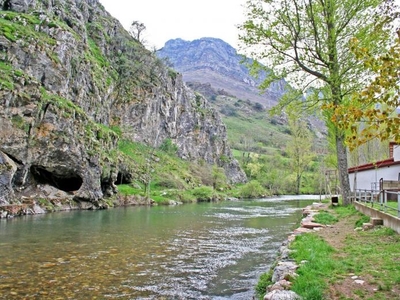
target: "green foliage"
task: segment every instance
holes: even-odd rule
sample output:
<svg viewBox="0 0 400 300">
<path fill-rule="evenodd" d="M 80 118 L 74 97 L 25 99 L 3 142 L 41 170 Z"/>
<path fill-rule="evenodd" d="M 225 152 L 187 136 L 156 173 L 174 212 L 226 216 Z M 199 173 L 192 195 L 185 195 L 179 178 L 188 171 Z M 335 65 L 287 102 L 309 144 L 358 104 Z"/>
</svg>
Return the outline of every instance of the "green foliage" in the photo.
<svg viewBox="0 0 400 300">
<path fill-rule="evenodd" d="M 135 188 L 132 186 L 128 184 L 122 184 L 117 186 L 119 193 L 120 193 L 125 196 L 140 194 L 142 191 L 142 189 Z"/>
<path fill-rule="evenodd" d="M 164 173 L 163 176 L 158 177 L 156 181 L 155 182 L 155 188 L 159 188 L 176 189 L 180 190 L 185 188 L 185 186 L 181 179 L 176 177 L 176 175 L 171 173 Z"/>
<path fill-rule="evenodd" d="M 267 195 L 267 193 L 264 187 L 256 180 L 251 180 L 251 181 L 242 186 L 240 190 L 240 197 L 245 198 L 254 198 L 261 197 Z"/>
<path fill-rule="evenodd" d="M 187 190 L 182 192 L 181 192 L 178 194 L 177 194 L 175 199 L 179 199 L 182 203 L 193 203 L 197 201 L 197 200 L 196 196 L 193 195 L 191 190 Z"/>
<path fill-rule="evenodd" d="M 339 206 L 333 207 L 333 208 L 339 219 L 348 217 L 357 215 L 361 215 L 356 209 L 353 205 L 349 205 L 351 206 Z"/>
<path fill-rule="evenodd" d="M 118 126 L 110 126 L 110 130 L 111 130 L 117 134 L 119 138 L 120 137 L 121 139 L 122 135 L 122 129 Z"/>
<path fill-rule="evenodd" d="M 398 104 L 398 96 L 400 92 L 400 85 L 398 79 L 398 67 L 400 63 L 400 31 L 398 31 L 397 36 L 390 49 L 383 51 L 377 56 L 362 44 L 358 38 L 354 37 L 351 43 L 351 48 L 356 57 L 374 74 L 374 80 L 361 91 L 354 93 L 350 103 L 346 103 L 335 107 L 332 119 L 336 125 L 348 133 L 347 142 L 352 150 L 357 148 L 357 147 L 375 139 L 382 141 L 393 141 L 400 142 L 400 135 L 398 130 L 400 123 L 397 112 Z"/>
<path fill-rule="evenodd" d="M 400 256 L 400 250 L 398 246 L 400 241 L 400 235 L 386 227 L 378 227 L 372 230 L 354 232 L 351 227 L 338 254 L 328 243 L 315 233 L 309 233 L 296 236 L 295 241 L 289 246 L 293 251 L 290 255 L 300 267 L 297 271 L 298 275 L 293 282 L 292 289 L 304 299 L 329 299 L 329 284 L 339 282 L 339 283 L 353 273 L 366 280 L 370 284 L 378 288 L 373 293 L 373 299 L 392 299 L 397 297 L 397 291 L 393 289 L 400 281 L 400 269 L 392 258 Z M 365 220 L 366 217 L 357 212 L 355 208 L 339 206 L 332 208 L 334 214 L 348 223 L 358 217 Z M 360 295 L 359 291 L 353 290 L 354 295 Z M 339 293 L 338 297 L 345 297 Z"/>
<path fill-rule="evenodd" d="M 168 68 L 168 76 L 174 80 L 176 80 L 178 74 L 174 69 Z"/>
<path fill-rule="evenodd" d="M 216 166 L 213 166 L 212 171 L 212 175 L 213 185 L 214 189 L 218 189 L 218 190 L 222 189 L 226 186 L 227 180 L 224 169 Z"/>
<path fill-rule="evenodd" d="M 370 217 L 365 215 L 362 216 L 362 217 L 355 222 L 355 228 L 359 227 L 363 227 L 361 226 L 365 223 L 369 223 L 370 219 Z"/>
<path fill-rule="evenodd" d="M 338 218 L 327 212 L 319 212 L 318 214 L 314 216 L 314 218 L 315 222 L 326 225 L 334 224 L 335 223 L 338 221 Z"/>
<path fill-rule="evenodd" d="M 297 115 L 300 108 L 296 106 L 289 105 L 286 109 L 288 116 L 288 121 L 291 137 L 286 146 L 286 151 L 290 159 L 291 167 L 296 176 L 295 181 L 296 186 L 295 187 L 296 194 L 300 194 L 301 184 L 302 179 L 305 171 L 307 171 L 312 161 L 316 155 L 312 150 L 313 140 L 311 133 L 307 127 L 306 121 Z"/>
<path fill-rule="evenodd" d="M 172 139 L 168 138 L 163 141 L 163 142 L 159 147 L 159 149 L 169 154 L 175 155 L 178 149 L 178 146 L 172 142 Z"/>
<path fill-rule="evenodd" d="M 95 64 L 99 65 L 101 68 L 105 68 L 109 66 L 109 62 L 101 52 L 99 48 L 96 44 L 92 39 L 88 39 L 89 50 L 91 54 L 91 55 L 95 61 Z"/>
<path fill-rule="evenodd" d="M 13 125 L 18 128 L 26 131 L 28 126 L 28 125 L 25 121 L 23 117 L 19 115 L 14 115 L 11 120 Z"/>
<path fill-rule="evenodd" d="M 224 187 L 227 182 L 223 182 L 224 176 L 221 174 L 222 170 L 216 167 L 213 167 L 207 164 L 197 164 L 182 160 L 159 149 L 154 149 L 139 143 L 123 140 L 119 142 L 119 149 L 123 155 L 127 157 L 126 160 L 135 165 L 131 168 L 135 170 L 136 176 L 143 186 L 148 183 L 149 161 L 151 166 L 150 191 L 150 197 L 160 203 L 167 203 L 166 200 L 177 200 L 183 202 L 210 201 L 214 199 L 216 195 L 212 186 L 220 187 Z"/>
<path fill-rule="evenodd" d="M 295 278 L 292 288 L 293 291 L 300 295 L 304 299 L 321 300 L 325 299 L 324 294 L 328 284 L 321 279 L 321 275 L 325 277 L 332 277 L 341 266 L 336 261 L 332 259 L 335 250 L 319 237 L 313 234 L 304 234 L 296 236 L 295 240 L 291 245 L 292 252 L 291 255 L 300 266 L 296 273 L 300 276 Z M 302 264 L 303 260 L 307 263 Z"/>
<path fill-rule="evenodd" d="M 245 45 L 253 60 L 251 66 L 254 75 L 263 70 L 268 75 L 259 87 L 264 90 L 277 80 L 286 80 L 293 88 L 287 88 L 287 92 L 280 100 L 279 105 L 275 107 L 275 111 L 279 111 L 284 107 L 293 102 L 301 102 L 304 107 L 320 107 L 329 114 L 339 105 L 344 105 L 344 113 L 339 115 L 340 120 L 347 114 L 346 108 L 352 93 L 366 84 L 366 78 L 371 78 L 363 62 L 360 62 L 350 50 L 351 40 L 356 39 L 360 49 L 365 48 L 373 56 L 385 49 L 391 38 L 390 33 L 392 17 L 387 10 L 379 9 L 382 0 L 323 1 L 249 0 L 247 4 L 247 20 L 240 26 L 241 32 L 240 39 Z M 334 131 L 341 188 L 344 198 L 344 205 L 350 204 L 347 196 L 350 192 L 350 186 L 347 174 L 348 167 L 347 163 L 346 148 L 344 144 L 346 131 L 336 125 Z M 381 94 L 372 89 L 374 95 Z M 393 7 L 394 3 L 388 3 L 389 7 Z"/>
<path fill-rule="evenodd" d="M 210 201 L 213 199 L 214 193 L 212 187 L 206 186 L 201 186 L 193 189 L 192 192 L 193 196 L 197 198 L 198 201 Z"/>
<path fill-rule="evenodd" d="M 267 287 L 272 284 L 272 277 L 273 271 L 271 268 L 270 272 L 266 273 L 263 273 L 260 277 L 255 288 L 257 297 L 262 300 L 266 293 Z"/>
<path fill-rule="evenodd" d="M 285 149 L 291 138 L 288 129 L 285 118 L 280 118 L 272 117 L 264 112 L 257 111 L 252 103 L 228 96 L 218 97 L 212 104 L 221 112 L 225 112 L 226 108 L 232 109 L 233 113 L 222 117 L 227 127 L 228 140 L 234 156 L 237 160 L 249 179 L 259 181 L 264 188 L 267 189 L 269 194 L 292 194 L 296 193 L 295 178 L 290 176 L 293 172 L 293 168 L 291 168 L 289 158 Z M 306 194 L 312 194 L 319 193 L 321 188 L 321 177 L 319 165 L 322 159 L 315 157 L 309 165 L 302 175 L 302 181 L 300 187 L 300 192 Z M 310 143 L 317 152 L 326 153 L 324 141 L 321 139 Z"/>
</svg>

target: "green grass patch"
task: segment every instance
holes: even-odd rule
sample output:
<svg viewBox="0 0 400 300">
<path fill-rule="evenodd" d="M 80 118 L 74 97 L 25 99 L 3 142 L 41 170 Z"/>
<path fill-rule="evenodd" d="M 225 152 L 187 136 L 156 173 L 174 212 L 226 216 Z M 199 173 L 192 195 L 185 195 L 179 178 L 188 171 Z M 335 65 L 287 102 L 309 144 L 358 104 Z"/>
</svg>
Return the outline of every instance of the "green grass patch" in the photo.
<svg viewBox="0 0 400 300">
<path fill-rule="evenodd" d="M 143 193 L 143 190 L 139 188 L 136 188 L 128 184 L 122 184 L 117 186 L 119 193 L 125 196 L 135 195 L 138 194 Z"/>
<path fill-rule="evenodd" d="M 400 235 L 390 228 L 384 227 L 380 227 L 375 229 L 367 231 L 361 231 L 354 237 L 346 239 L 346 247 L 343 252 L 346 254 L 344 261 L 350 267 L 349 271 L 354 272 L 359 276 L 363 278 L 371 278 L 369 283 L 374 285 L 377 290 L 374 294 L 374 299 L 395 299 L 399 296 L 396 291 L 398 288 L 400 280 L 400 268 L 397 260 L 400 256 Z"/>
<path fill-rule="evenodd" d="M 323 211 L 314 216 L 314 218 L 315 222 L 326 225 L 328 225 L 336 223 L 338 220 L 338 218 L 328 212 L 325 212 Z"/>
<path fill-rule="evenodd" d="M 365 223 L 369 223 L 370 221 L 370 217 L 365 215 L 363 215 L 362 217 L 355 222 L 355 226 L 356 228 L 359 227 L 363 227 L 361 226 Z"/>
<path fill-rule="evenodd" d="M 272 284 L 272 280 L 273 270 L 271 269 L 270 271 L 261 275 L 255 288 L 256 296 L 257 294 L 258 299 L 263 299 L 263 298 L 266 293 L 267 287 Z"/>
<path fill-rule="evenodd" d="M 353 205 L 342 206 L 340 205 L 338 206 L 333 207 L 332 206 L 333 210 L 339 219 L 348 217 L 356 215 L 361 215 L 356 209 Z"/>
<path fill-rule="evenodd" d="M 305 299 L 314 300 L 321 300 L 325 299 L 325 291 L 327 287 L 327 283 L 320 278 L 332 278 L 340 267 L 340 264 L 336 261 L 332 259 L 336 251 L 322 239 L 316 235 L 312 234 L 303 234 L 296 237 L 295 241 L 291 245 L 292 252 L 291 255 L 300 266 L 296 273 L 299 275 L 293 282 L 292 290 L 301 296 Z M 303 261 L 307 261 L 306 262 L 302 264 Z"/>
<path fill-rule="evenodd" d="M 305 299 L 317 300 L 330 299 L 329 290 L 329 285 L 334 282 L 340 285 L 343 280 L 353 274 L 366 281 L 367 289 L 362 287 L 351 290 L 352 296 L 341 295 L 339 290 L 335 296 L 339 299 L 397 299 L 400 280 L 400 268 L 397 261 L 400 256 L 400 235 L 390 228 L 380 226 L 368 231 L 354 231 L 352 227 L 346 227 L 349 231 L 339 250 L 332 248 L 325 240 L 315 233 L 300 234 L 291 245 L 292 252 L 291 256 L 300 266 L 297 271 L 298 277 L 293 281 L 292 290 Z M 369 217 L 362 215 L 352 206 L 339 207 L 321 213 L 323 219 L 331 219 L 330 213 L 335 217 L 352 221 L 357 220 L 357 226 L 368 221 Z M 375 291 L 371 292 L 372 287 Z"/>
</svg>

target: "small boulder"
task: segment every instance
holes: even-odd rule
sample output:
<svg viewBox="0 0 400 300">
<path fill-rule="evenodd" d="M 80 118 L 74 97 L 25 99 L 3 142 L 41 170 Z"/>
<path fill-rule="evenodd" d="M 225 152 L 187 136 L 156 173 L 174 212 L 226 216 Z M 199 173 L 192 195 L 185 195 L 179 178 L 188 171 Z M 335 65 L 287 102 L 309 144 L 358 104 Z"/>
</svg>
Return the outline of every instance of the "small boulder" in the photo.
<svg viewBox="0 0 400 300">
<path fill-rule="evenodd" d="M 283 290 L 274 290 L 268 293 L 264 296 L 264 300 L 299 300 L 302 298 L 294 292 L 293 291 Z"/>
</svg>

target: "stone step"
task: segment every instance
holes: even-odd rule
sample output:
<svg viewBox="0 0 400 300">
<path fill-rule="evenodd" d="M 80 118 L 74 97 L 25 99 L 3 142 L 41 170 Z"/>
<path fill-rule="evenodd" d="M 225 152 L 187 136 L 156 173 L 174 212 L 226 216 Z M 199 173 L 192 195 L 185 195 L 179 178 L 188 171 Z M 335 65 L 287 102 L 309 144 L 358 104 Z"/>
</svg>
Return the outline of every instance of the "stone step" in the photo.
<svg viewBox="0 0 400 300">
<path fill-rule="evenodd" d="M 373 227 L 373 224 L 369 223 L 363 223 L 362 228 L 364 230 L 368 230 L 373 229 L 374 225 Z"/>
</svg>

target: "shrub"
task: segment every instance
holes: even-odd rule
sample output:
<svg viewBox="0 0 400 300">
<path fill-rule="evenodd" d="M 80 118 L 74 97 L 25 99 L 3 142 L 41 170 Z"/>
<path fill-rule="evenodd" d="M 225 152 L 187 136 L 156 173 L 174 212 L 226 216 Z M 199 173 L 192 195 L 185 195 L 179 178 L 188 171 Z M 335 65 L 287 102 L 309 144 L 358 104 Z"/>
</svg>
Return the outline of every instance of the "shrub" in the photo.
<svg viewBox="0 0 400 300">
<path fill-rule="evenodd" d="M 240 197 L 245 198 L 254 198 L 266 195 L 266 191 L 264 187 L 256 180 L 252 180 L 243 186 L 242 187 L 240 191 Z"/>
<path fill-rule="evenodd" d="M 173 174 L 163 174 L 162 178 L 161 175 L 155 183 L 155 187 L 167 188 L 172 189 L 183 189 L 184 187 L 183 183 L 178 179 L 173 176 Z"/>
<path fill-rule="evenodd" d="M 178 146 L 172 142 L 173 141 L 169 138 L 168 138 L 163 141 L 164 142 L 160 145 L 159 149 L 169 154 L 176 154 L 177 150 L 178 150 Z"/>
<path fill-rule="evenodd" d="M 212 187 L 206 186 L 200 186 L 202 187 L 197 187 L 192 190 L 192 194 L 199 200 L 197 201 L 210 201 L 213 197 L 213 192 L 214 194 Z"/>
</svg>

